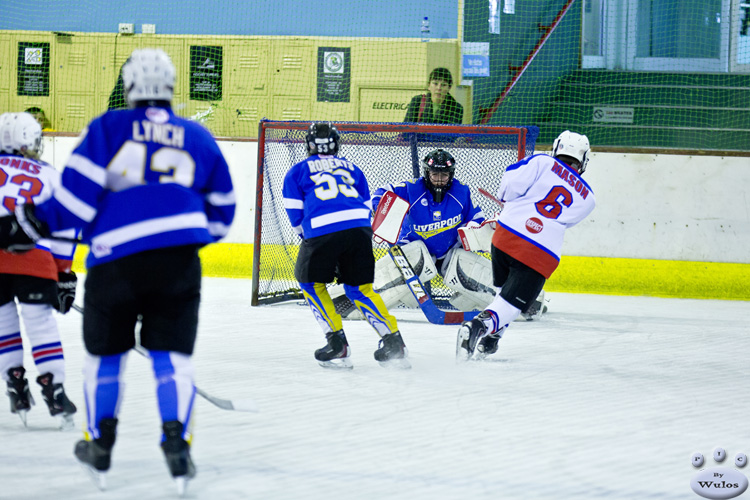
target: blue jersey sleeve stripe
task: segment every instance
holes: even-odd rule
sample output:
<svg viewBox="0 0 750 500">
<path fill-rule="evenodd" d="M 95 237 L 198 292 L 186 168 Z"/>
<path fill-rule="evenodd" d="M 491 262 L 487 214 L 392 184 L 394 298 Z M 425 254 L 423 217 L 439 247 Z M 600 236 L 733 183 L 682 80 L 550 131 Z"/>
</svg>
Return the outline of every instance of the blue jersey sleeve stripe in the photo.
<svg viewBox="0 0 750 500">
<path fill-rule="evenodd" d="M 55 258 L 68 259 L 72 259 L 75 251 L 76 244 L 52 240 L 49 246 L 51 252 Z M 56 231 L 52 233 L 52 236 L 69 238 L 73 238 L 76 236 L 76 232 L 73 228 L 68 230 Z"/>
<path fill-rule="evenodd" d="M 224 206 L 233 205 L 236 203 L 236 199 L 234 191 L 227 193 L 215 192 L 209 193 L 206 197 L 207 202 L 215 206 Z"/>
<path fill-rule="evenodd" d="M 86 222 L 91 222 L 95 217 L 97 213 L 97 210 L 84 202 L 70 192 L 64 185 L 60 185 L 55 191 L 54 197 L 61 205 L 76 217 Z"/>
<path fill-rule="evenodd" d="M 367 200 L 366 202 L 365 200 L 365 204 L 371 211 L 373 208 L 372 200 Z"/>
<path fill-rule="evenodd" d="M 369 221 L 370 215 L 370 210 L 364 209 L 351 209 L 349 210 L 344 210 L 335 212 L 312 218 L 310 222 L 312 228 L 317 228 L 345 221 L 364 219 Z"/>
<path fill-rule="evenodd" d="M 125 225 L 109 231 L 101 233 L 91 239 L 91 247 L 95 247 L 114 248 L 125 243 L 139 239 L 163 233 L 185 229 L 206 229 L 208 225 L 206 214 L 202 212 L 192 212 L 163 217 L 156 218 Z"/>
<path fill-rule="evenodd" d="M 208 222 L 208 231 L 211 236 L 220 238 L 226 236 L 229 231 L 229 226 L 223 223 L 219 222 Z"/>
<path fill-rule="evenodd" d="M 284 198 L 283 201 L 285 210 L 286 209 L 296 209 L 300 210 L 304 209 L 304 203 L 302 200 L 289 198 Z"/>
<path fill-rule="evenodd" d="M 98 185 L 104 187 L 106 183 L 107 174 L 106 170 L 82 155 L 77 154 L 73 154 L 69 160 L 66 166 L 76 171 Z"/>
</svg>

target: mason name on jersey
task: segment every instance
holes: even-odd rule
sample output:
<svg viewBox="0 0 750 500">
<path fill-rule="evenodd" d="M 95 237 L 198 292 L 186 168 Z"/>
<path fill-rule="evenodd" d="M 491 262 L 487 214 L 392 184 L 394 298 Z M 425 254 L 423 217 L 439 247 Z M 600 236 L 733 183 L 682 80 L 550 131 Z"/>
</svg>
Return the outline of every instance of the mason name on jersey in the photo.
<svg viewBox="0 0 750 500">
<path fill-rule="evenodd" d="M 583 199 L 586 199 L 589 193 L 589 190 L 580 179 L 571 172 L 558 163 L 555 163 L 551 168 L 552 172 L 556 174 L 565 181 L 581 195 Z"/>
</svg>

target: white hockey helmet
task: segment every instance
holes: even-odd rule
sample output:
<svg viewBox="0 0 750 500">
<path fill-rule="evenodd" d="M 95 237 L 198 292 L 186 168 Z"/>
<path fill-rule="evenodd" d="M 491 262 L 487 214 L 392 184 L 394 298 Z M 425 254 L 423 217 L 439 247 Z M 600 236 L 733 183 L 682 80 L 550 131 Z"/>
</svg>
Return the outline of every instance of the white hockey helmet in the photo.
<svg viewBox="0 0 750 500">
<path fill-rule="evenodd" d="M 2 142 L 2 150 L 8 153 L 16 153 L 28 158 L 38 159 L 43 152 L 42 129 L 38 121 L 29 113 L 25 112 L 19 113 L 7 113 L 12 117 L 8 119 L 3 115 L 4 119 L 0 121 L 0 142 Z"/>
<path fill-rule="evenodd" d="M 175 68 L 169 56 L 161 49 L 146 48 L 134 50 L 129 58 L 123 66 L 122 70 L 125 98 L 132 108 L 137 101 L 172 101 L 176 73 Z"/>
<path fill-rule="evenodd" d="M 552 147 L 552 156 L 555 157 L 563 155 L 571 157 L 577 160 L 580 164 L 578 168 L 579 174 L 582 174 L 586 169 L 587 164 L 589 160 L 590 146 L 588 138 L 584 135 L 566 130 L 559 135 L 555 140 Z"/>
</svg>

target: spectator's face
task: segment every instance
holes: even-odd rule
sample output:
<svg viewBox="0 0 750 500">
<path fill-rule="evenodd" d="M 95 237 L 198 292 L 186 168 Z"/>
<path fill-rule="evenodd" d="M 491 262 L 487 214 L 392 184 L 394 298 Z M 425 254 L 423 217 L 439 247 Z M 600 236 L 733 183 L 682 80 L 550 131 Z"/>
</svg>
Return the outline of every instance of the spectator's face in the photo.
<svg viewBox="0 0 750 500">
<path fill-rule="evenodd" d="M 35 113 L 31 113 L 31 114 L 42 127 L 44 127 L 45 116 L 43 112 L 33 112 Z"/>
<path fill-rule="evenodd" d="M 437 105 L 441 105 L 449 91 L 452 86 L 447 82 L 443 80 L 431 80 L 429 84 L 429 91 L 430 91 L 433 104 Z"/>
</svg>

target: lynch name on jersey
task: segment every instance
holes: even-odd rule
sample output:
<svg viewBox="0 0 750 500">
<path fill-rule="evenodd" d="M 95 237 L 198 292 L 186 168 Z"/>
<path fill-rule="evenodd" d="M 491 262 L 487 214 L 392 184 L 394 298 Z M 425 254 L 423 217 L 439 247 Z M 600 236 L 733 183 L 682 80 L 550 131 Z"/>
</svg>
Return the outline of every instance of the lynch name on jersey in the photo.
<svg viewBox="0 0 750 500">
<path fill-rule="evenodd" d="M 155 123 L 148 120 L 132 121 L 132 140 L 140 142 L 153 142 L 182 149 L 184 145 L 185 131 L 183 127 L 174 125 L 169 123 Z"/>
</svg>

